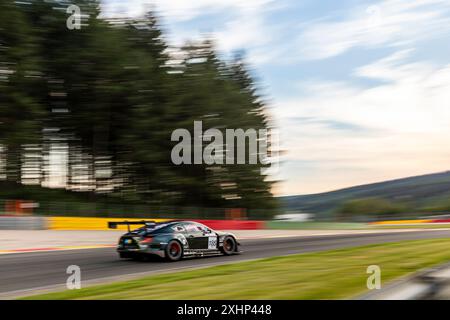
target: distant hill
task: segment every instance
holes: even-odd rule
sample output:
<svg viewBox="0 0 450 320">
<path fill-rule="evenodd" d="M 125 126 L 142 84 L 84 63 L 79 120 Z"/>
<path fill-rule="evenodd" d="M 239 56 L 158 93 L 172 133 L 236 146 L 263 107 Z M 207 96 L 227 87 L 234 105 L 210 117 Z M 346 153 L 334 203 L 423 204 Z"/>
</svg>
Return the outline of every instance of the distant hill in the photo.
<svg viewBox="0 0 450 320">
<path fill-rule="evenodd" d="M 406 202 L 412 207 L 417 209 L 425 207 L 432 206 L 437 203 L 441 203 L 450 199 L 450 171 L 447 172 L 423 175 L 371 184 L 357 186 L 324 193 L 316 194 L 280 197 L 281 203 L 286 210 L 300 210 L 306 212 L 329 214 L 333 212 L 343 203 L 349 200 L 356 199 L 374 197 L 382 198 L 390 200 L 394 202 Z"/>
</svg>

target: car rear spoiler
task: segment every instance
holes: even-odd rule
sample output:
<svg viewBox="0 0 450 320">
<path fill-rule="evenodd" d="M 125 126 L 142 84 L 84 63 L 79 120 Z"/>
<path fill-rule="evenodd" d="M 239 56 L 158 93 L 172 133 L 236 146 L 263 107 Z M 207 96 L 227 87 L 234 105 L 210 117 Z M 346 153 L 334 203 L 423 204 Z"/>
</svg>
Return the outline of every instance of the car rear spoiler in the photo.
<svg viewBox="0 0 450 320">
<path fill-rule="evenodd" d="M 131 221 L 124 220 L 126 221 L 109 221 L 108 224 L 108 228 L 113 229 L 117 229 L 117 226 L 120 225 L 127 225 L 128 229 L 128 232 L 130 232 L 130 225 L 141 225 L 152 224 L 156 224 L 156 222 L 152 220 Z"/>
</svg>

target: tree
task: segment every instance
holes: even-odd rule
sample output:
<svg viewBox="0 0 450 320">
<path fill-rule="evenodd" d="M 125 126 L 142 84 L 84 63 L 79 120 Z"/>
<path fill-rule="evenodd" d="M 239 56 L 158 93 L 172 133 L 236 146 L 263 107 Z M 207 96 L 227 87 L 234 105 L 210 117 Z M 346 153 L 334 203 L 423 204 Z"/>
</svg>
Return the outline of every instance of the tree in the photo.
<svg viewBox="0 0 450 320">
<path fill-rule="evenodd" d="M 341 217 L 352 217 L 363 216 L 376 217 L 380 215 L 384 215 L 393 214 L 404 212 L 407 210 L 406 206 L 398 203 L 394 203 L 388 200 L 380 198 L 373 197 L 371 198 L 365 198 L 348 200 L 342 204 L 338 211 Z"/>
<path fill-rule="evenodd" d="M 35 98 L 34 94 L 41 81 L 41 68 L 39 58 L 37 54 L 37 44 L 32 27 L 28 22 L 24 13 L 13 1 L 7 0 L 0 4 L 0 142 L 6 153 L 6 176 L 9 181 L 21 183 L 22 156 L 22 148 L 24 144 L 35 144 L 40 142 L 41 125 L 44 114 L 44 109 Z"/>
<path fill-rule="evenodd" d="M 81 30 L 70 30 L 66 28 L 68 1 L 32 0 L 28 5 L 9 1 L 1 5 L 0 44 L 0 125 L 5 125 L 0 133 L 0 144 L 7 147 L 8 178 L 21 183 L 25 176 L 23 169 L 29 167 L 40 173 L 41 178 L 37 183 L 47 186 L 51 179 L 48 173 L 56 165 L 48 163 L 57 150 L 69 159 L 60 166 L 65 166 L 67 181 L 63 186 L 69 190 L 88 191 L 93 195 L 104 193 L 116 198 L 161 205 L 215 206 L 252 208 L 276 206 L 271 193 L 271 183 L 261 171 L 263 164 L 216 165 L 197 164 L 176 166 L 171 159 L 171 133 L 178 128 L 191 129 L 195 120 L 203 121 L 204 129 L 264 129 L 270 127 L 265 103 L 258 93 L 258 88 L 242 57 L 228 63 L 219 58 L 211 41 L 188 44 L 181 48 L 175 48 L 177 59 L 169 50 L 157 18 L 151 11 L 140 19 L 103 19 L 99 17 L 99 2 L 94 0 L 79 0 L 69 2 L 81 7 L 83 17 Z M 40 154 L 40 165 L 30 160 L 22 161 L 31 152 Z M 230 147 L 224 143 L 223 151 Z"/>
</svg>

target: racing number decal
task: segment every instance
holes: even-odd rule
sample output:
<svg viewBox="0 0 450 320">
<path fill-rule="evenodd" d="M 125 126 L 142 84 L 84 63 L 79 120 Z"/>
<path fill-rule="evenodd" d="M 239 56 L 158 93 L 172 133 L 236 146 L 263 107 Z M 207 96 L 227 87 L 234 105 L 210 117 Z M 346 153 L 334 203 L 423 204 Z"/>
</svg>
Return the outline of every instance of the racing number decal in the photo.
<svg viewBox="0 0 450 320">
<path fill-rule="evenodd" d="M 208 249 L 217 249 L 217 236 L 211 236 L 209 237 L 208 238 Z"/>
</svg>

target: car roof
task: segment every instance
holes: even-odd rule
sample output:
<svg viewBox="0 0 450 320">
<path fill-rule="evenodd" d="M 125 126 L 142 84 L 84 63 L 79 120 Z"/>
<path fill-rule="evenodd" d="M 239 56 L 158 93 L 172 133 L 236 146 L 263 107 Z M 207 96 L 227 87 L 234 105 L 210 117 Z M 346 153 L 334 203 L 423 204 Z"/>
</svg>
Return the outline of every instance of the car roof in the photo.
<svg viewBox="0 0 450 320">
<path fill-rule="evenodd" d="M 201 223 L 195 221 L 183 220 L 172 220 L 168 221 L 164 221 L 157 223 L 160 224 L 167 224 L 184 223 L 201 224 Z"/>
<path fill-rule="evenodd" d="M 207 228 L 212 229 L 199 222 L 187 220 L 172 220 L 170 221 L 166 221 L 158 223 L 159 224 L 173 225 L 180 223 L 191 224 L 203 226 Z"/>
</svg>

